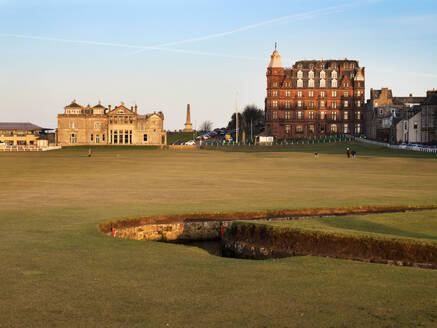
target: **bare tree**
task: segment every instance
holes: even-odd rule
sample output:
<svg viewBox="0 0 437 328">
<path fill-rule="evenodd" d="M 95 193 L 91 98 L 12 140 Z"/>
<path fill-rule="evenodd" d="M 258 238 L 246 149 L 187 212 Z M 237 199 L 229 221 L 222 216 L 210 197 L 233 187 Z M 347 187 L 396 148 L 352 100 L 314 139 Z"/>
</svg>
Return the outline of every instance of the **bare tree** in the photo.
<svg viewBox="0 0 437 328">
<path fill-rule="evenodd" d="M 202 122 L 200 126 L 200 131 L 207 132 L 211 131 L 212 129 L 213 123 L 211 121 L 207 120 L 203 122 Z"/>
</svg>

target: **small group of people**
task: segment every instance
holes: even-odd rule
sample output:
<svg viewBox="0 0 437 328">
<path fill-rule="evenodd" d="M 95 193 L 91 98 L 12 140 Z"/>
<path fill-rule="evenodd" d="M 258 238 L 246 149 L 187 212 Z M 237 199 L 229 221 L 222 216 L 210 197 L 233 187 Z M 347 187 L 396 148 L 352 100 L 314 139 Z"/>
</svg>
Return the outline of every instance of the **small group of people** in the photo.
<svg viewBox="0 0 437 328">
<path fill-rule="evenodd" d="M 347 146 L 346 152 L 347 158 L 350 158 L 352 156 L 354 159 L 356 156 L 356 151 L 354 150 L 350 150 L 349 146 L 348 148 Z"/>
</svg>

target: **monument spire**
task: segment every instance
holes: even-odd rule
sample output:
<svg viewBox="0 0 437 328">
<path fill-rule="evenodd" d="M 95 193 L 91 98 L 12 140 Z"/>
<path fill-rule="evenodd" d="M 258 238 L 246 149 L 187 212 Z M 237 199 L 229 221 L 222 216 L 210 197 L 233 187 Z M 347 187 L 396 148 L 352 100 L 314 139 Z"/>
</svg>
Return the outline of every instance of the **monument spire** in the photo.
<svg viewBox="0 0 437 328">
<path fill-rule="evenodd" d="M 192 132 L 194 131 L 192 127 L 191 118 L 190 108 L 190 104 L 187 104 L 186 121 L 184 125 L 185 125 L 185 129 L 184 127 L 183 132 Z"/>
</svg>

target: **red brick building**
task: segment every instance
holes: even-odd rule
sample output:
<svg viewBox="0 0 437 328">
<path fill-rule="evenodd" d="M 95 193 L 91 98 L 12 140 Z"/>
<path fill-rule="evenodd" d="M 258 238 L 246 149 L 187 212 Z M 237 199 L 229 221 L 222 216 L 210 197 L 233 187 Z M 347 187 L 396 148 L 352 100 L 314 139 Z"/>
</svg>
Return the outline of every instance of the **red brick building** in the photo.
<svg viewBox="0 0 437 328">
<path fill-rule="evenodd" d="M 283 68 L 279 54 L 276 49 L 271 56 L 271 60 L 267 70 L 267 94 L 265 106 L 266 131 L 280 140 L 294 139 L 304 137 L 345 134 L 358 135 L 363 133 L 364 124 L 363 120 L 365 89 L 364 67 L 360 68 L 357 60 L 312 60 L 298 61 L 290 68 Z"/>
</svg>

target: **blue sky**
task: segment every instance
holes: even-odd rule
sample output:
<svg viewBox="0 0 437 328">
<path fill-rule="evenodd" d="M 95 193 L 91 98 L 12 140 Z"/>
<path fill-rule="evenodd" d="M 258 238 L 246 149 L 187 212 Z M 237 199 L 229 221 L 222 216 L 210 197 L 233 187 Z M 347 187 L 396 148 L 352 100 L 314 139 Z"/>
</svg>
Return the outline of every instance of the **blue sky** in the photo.
<svg viewBox="0 0 437 328">
<path fill-rule="evenodd" d="M 427 89 L 437 88 L 437 0 L 402 1 L 386 0 L 332 1 L 277 0 L 273 2 L 253 0 L 227 1 L 211 1 L 189 0 L 184 1 L 86 0 L 0 0 L 0 94 L 1 100 L 0 121 L 30 121 L 45 127 L 57 127 L 56 115 L 75 97 L 79 103 L 95 105 L 100 99 L 104 104 L 138 104 L 141 114 L 161 110 L 166 115 L 165 125 L 167 129 L 183 129 L 186 104 L 191 103 L 193 124 L 199 126 L 203 120 L 211 120 L 215 127 L 226 125 L 235 107 L 235 95 L 238 90 L 240 107 L 251 103 L 263 107 L 266 87 L 265 72 L 276 41 L 284 66 L 289 66 L 296 61 L 306 59 L 339 58 L 357 59 L 366 69 L 366 89 L 388 87 L 397 95 L 425 95 Z"/>
</svg>

